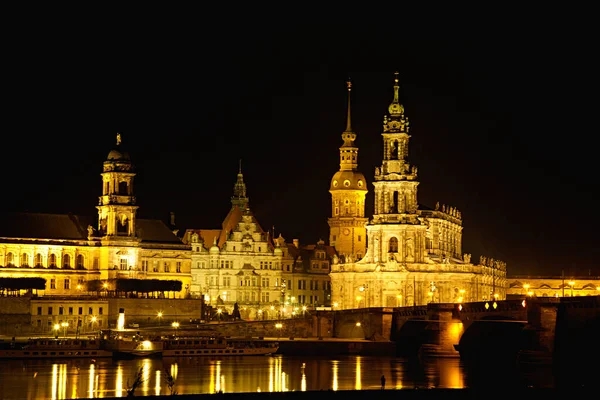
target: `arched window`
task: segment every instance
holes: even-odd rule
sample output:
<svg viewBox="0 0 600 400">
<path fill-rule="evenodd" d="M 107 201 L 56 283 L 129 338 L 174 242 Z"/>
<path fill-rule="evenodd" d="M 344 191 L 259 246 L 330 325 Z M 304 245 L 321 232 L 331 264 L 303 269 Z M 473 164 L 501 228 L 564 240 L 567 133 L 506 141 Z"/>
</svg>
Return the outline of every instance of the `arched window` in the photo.
<svg viewBox="0 0 600 400">
<path fill-rule="evenodd" d="M 80 255 L 77 255 L 76 262 L 77 269 L 84 269 L 84 257 L 82 254 L 78 254 Z"/>
<path fill-rule="evenodd" d="M 24 266 L 25 267 L 29 266 L 29 254 L 26 253 L 22 253 L 21 255 L 21 259 L 20 266 Z"/>
<path fill-rule="evenodd" d="M 389 241 L 389 252 L 397 253 L 398 251 L 398 240 L 396 237 L 392 237 Z"/>
<path fill-rule="evenodd" d="M 8 252 L 6 256 L 6 265 L 9 266 L 14 266 L 14 256 L 12 252 Z"/>
<path fill-rule="evenodd" d="M 35 264 L 34 262 L 35 267 L 43 267 L 43 258 L 42 254 L 38 253 L 37 253 L 35 257 Z"/>
<path fill-rule="evenodd" d="M 70 255 L 66 254 L 63 257 L 63 268 L 71 268 Z"/>
<path fill-rule="evenodd" d="M 120 234 L 128 234 L 129 228 L 129 223 L 128 218 L 124 215 L 123 215 L 119 218 L 119 222 L 117 224 L 117 232 Z"/>
<path fill-rule="evenodd" d="M 55 268 L 57 267 L 56 260 L 57 262 L 57 258 L 55 254 L 50 254 L 48 260 L 48 266 L 51 268 Z"/>
<path fill-rule="evenodd" d="M 128 195 L 128 183 L 125 181 L 120 181 L 119 184 L 118 189 L 119 187 L 119 195 Z"/>
</svg>

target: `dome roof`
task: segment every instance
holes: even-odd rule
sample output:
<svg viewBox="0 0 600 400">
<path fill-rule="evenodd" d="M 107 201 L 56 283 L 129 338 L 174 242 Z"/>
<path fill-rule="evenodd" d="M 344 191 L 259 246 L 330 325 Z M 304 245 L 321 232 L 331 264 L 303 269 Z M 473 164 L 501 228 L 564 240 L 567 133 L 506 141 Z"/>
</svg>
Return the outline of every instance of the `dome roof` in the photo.
<svg viewBox="0 0 600 400">
<path fill-rule="evenodd" d="M 330 190 L 341 190 L 345 189 L 350 190 L 357 190 L 368 191 L 366 179 L 362 173 L 357 171 L 338 171 L 333 175 L 330 185 Z"/>
<path fill-rule="evenodd" d="M 209 250 L 210 254 L 218 254 L 220 251 L 219 247 L 215 244 L 213 244 Z"/>
<path fill-rule="evenodd" d="M 108 155 L 107 160 L 110 161 L 129 161 L 130 159 L 129 154 L 126 152 L 122 152 L 117 149 L 112 149 Z"/>
</svg>

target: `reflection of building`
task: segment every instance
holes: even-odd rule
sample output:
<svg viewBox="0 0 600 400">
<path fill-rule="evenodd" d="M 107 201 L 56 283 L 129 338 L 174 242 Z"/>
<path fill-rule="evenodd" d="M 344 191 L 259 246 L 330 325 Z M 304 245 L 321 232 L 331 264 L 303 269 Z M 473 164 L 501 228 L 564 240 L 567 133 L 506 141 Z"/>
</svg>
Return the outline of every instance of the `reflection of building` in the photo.
<svg viewBox="0 0 600 400">
<path fill-rule="evenodd" d="M 363 174 L 357 170 L 358 166 L 358 148 L 355 144 L 356 134 L 351 128 L 350 95 L 351 85 L 348 81 L 348 98 L 347 125 L 345 130 L 342 134 L 343 144 L 340 148 L 340 170 L 333 175 L 330 185 L 330 191 L 332 198 L 332 217 L 327 220 L 330 227 L 330 244 L 335 247 L 339 255 L 346 260 L 360 259 L 364 256 L 366 247 L 366 226 L 368 219 L 364 217 L 365 197 L 368 191 L 366 180 Z"/>
<path fill-rule="evenodd" d="M 507 278 L 508 289 L 507 290 L 507 296 L 512 296 L 560 297 L 583 296 L 600 296 L 600 277 L 588 276 L 567 277 L 553 276 L 526 276 L 514 275 Z"/>
<path fill-rule="evenodd" d="M 87 216 L 32 213 L 8 213 L 0 216 L 0 271 L 3 277 L 36 277 L 46 279 L 45 290 L 38 290 L 38 294 L 45 295 L 78 296 L 86 293 L 86 281 L 99 280 L 105 283 L 107 292 L 114 292 L 116 278 L 175 280 L 182 282 L 182 292 L 174 293 L 174 297 L 184 297 L 190 283 L 190 250 L 162 221 L 136 218 L 137 206 L 133 188 L 134 168 L 129 156 L 122 148 L 120 135 L 117 135 L 117 146 L 110 152 L 103 166 L 102 179 L 102 194 L 99 199 L 97 220 Z"/>
<path fill-rule="evenodd" d="M 439 204 L 433 209 L 419 205 L 417 197 L 417 167 L 408 163 L 409 122 L 399 101 L 399 86 L 396 76 L 394 87 L 394 98 L 383 121 L 383 164 L 375 169 L 374 184 L 374 215 L 366 226 L 367 236 L 367 253 L 359 260 L 340 259 L 331 267 L 332 304 L 344 308 L 421 305 L 430 302 L 445 302 L 472 301 L 494 298 L 505 298 L 506 268 L 503 262 L 482 257 L 478 266 L 471 263 L 469 254 L 462 254 L 462 214 L 455 208 Z M 359 182 L 350 181 L 346 186 L 353 187 Z M 340 251 L 336 241 L 336 250 Z"/>
</svg>

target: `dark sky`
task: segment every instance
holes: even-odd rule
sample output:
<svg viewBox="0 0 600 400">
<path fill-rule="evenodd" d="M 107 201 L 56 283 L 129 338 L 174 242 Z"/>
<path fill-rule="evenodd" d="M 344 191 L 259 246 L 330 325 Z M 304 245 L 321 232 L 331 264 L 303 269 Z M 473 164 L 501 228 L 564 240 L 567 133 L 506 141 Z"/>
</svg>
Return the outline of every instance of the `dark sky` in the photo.
<svg viewBox="0 0 600 400">
<path fill-rule="evenodd" d="M 434 34 L 427 30 L 323 24 L 230 24 L 217 32 L 206 26 L 170 31 L 149 23 L 144 30 L 116 28 L 110 24 L 101 30 L 58 27 L 24 37 L 5 49 L 3 83 L 4 132 L 0 162 L 3 172 L 3 204 L 8 210 L 95 214 L 102 164 L 120 131 L 137 168 L 136 189 L 140 217 L 166 218 L 173 210 L 180 228 L 218 228 L 230 207 L 230 198 L 241 158 L 252 209 L 265 230 L 275 225 L 276 234 L 305 243 L 328 238 L 327 218 L 330 213 L 329 181 L 339 167 L 339 149 L 346 116 L 346 78 L 353 80 L 352 118 L 359 150 L 359 167 L 371 183 L 382 154 L 381 125 L 392 96 L 393 72 L 399 71 L 401 99 L 412 125 L 409 160 L 420 169 L 419 203 L 427 205 L 446 204 L 459 208 L 464 219 L 463 252 L 505 260 L 510 274 L 600 274 L 596 207 L 597 163 L 596 158 L 598 65 L 589 32 L 547 24 L 538 26 L 512 21 L 507 24 L 454 31 L 451 26 Z M 366 214 L 372 216 L 373 187 L 370 183 Z"/>
</svg>

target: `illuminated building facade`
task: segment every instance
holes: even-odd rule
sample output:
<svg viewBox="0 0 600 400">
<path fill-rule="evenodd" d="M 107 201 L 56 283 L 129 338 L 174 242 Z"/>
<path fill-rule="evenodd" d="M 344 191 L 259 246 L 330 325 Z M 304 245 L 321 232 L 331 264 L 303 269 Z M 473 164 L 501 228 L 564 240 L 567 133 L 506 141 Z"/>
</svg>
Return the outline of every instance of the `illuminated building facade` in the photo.
<svg viewBox="0 0 600 400">
<path fill-rule="evenodd" d="M 455 208 L 437 204 L 433 209 L 418 204 L 417 193 L 418 182 L 417 168 L 408 162 L 409 122 L 399 98 L 398 78 L 396 74 L 394 86 L 394 96 L 383 122 L 383 158 L 381 166 L 375 169 L 374 184 L 374 215 L 366 225 L 367 237 L 367 252 L 360 260 L 335 259 L 331 270 L 332 306 L 344 309 L 370 307 L 388 307 L 422 305 L 431 302 L 449 303 L 463 301 L 475 301 L 495 298 L 504 300 L 506 293 L 506 266 L 503 262 L 481 257 L 479 265 L 470 263 L 470 254 L 462 254 L 462 214 Z"/>
<path fill-rule="evenodd" d="M 596 276 L 568 276 L 564 277 L 558 276 L 526 276 L 514 275 L 507 279 L 508 283 L 507 296 L 513 297 L 517 296 L 521 297 L 525 296 L 546 297 L 566 297 L 589 296 L 600 296 L 600 277 Z"/>
<path fill-rule="evenodd" d="M 231 312 L 237 302 L 242 319 L 269 319 L 292 315 L 296 311 L 301 313 L 304 305 L 312 307 L 325 304 L 329 297 L 329 277 L 331 254 L 335 250 L 330 246 L 325 246 L 322 241 L 317 244 L 300 247 L 297 239 L 288 244 L 281 235 L 273 240 L 271 233 L 263 230 L 251 211 L 242 172 L 240 167 L 231 200 L 231 208 L 219 229 L 187 229 L 182 239 L 191 246 L 192 272 L 191 292 L 195 295 L 204 296 L 206 303 L 223 311 Z"/>
<path fill-rule="evenodd" d="M 162 221 L 136 218 L 137 208 L 133 185 L 135 173 L 129 154 L 122 149 L 121 137 L 118 133 L 116 147 L 111 150 L 103 164 L 102 181 L 102 191 L 97 208 L 98 218 L 68 214 L 18 213 L 5 213 L 0 218 L 0 270 L 3 277 L 31 277 L 46 279 L 46 289 L 36 291 L 39 296 L 80 296 L 86 293 L 86 281 L 97 280 L 104 282 L 103 290 L 107 293 L 115 291 L 115 280 L 119 278 L 173 280 L 182 281 L 182 291 L 170 294 L 176 298 L 182 298 L 189 294 L 191 258 L 190 249 Z"/>
<path fill-rule="evenodd" d="M 368 220 L 365 216 L 365 198 L 368 191 L 365 177 L 358 169 L 358 148 L 355 144 L 356 134 L 351 127 L 351 83 L 348 81 L 348 98 L 347 121 L 346 129 L 342 134 L 343 143 L 340 149 L 340 170 L 333 175 L 330 184 L 330 191 L 332 199 L 332 217 L 327 220 L 330 228 L 329 243 L 336 248 L 337 252 L 345 261 L 358 260 L 365 256 L 366 244 L 366 225 Z"/>
<path fill-rule="evenodd" d="M 285 306 L 290 306 L 289 310 L 297 315 L 316 308 L 331 305 L 331 288 L 329 274 L 331 270 L 331 263 L 336 251 L 334 247 L 326 244 L 322 239 L 315 244 L 301 245 L 298 239 L 294 239 L 291 243 L 286 243 L 281 236 L 275 240 L 280 242 L 280 248 L 284 249 L 284 277 L 286 285 L 283 298 Z"/>
<path fill-rule="evenodd" d="M 192 292 L 197 295 L 204 295 L 206 303 L 220 308 L 224 311 L 232 311 L 234 304 L 238 304 L 242 318 L 259 319 L 259 310 L 273 313 L 269 307 L 280 304 L 280 292 L 282 285 L 282 270 L 283 250 L 274 244 L 268 233 L 264 231 L 250 209 L 242 172 L 240 167 L 231 200 L 231 209 L 224 220 L 220 229 L 187 229 L 183 238 L 184 242 L 191 245 L 192 275 Z"/>
</svg>

